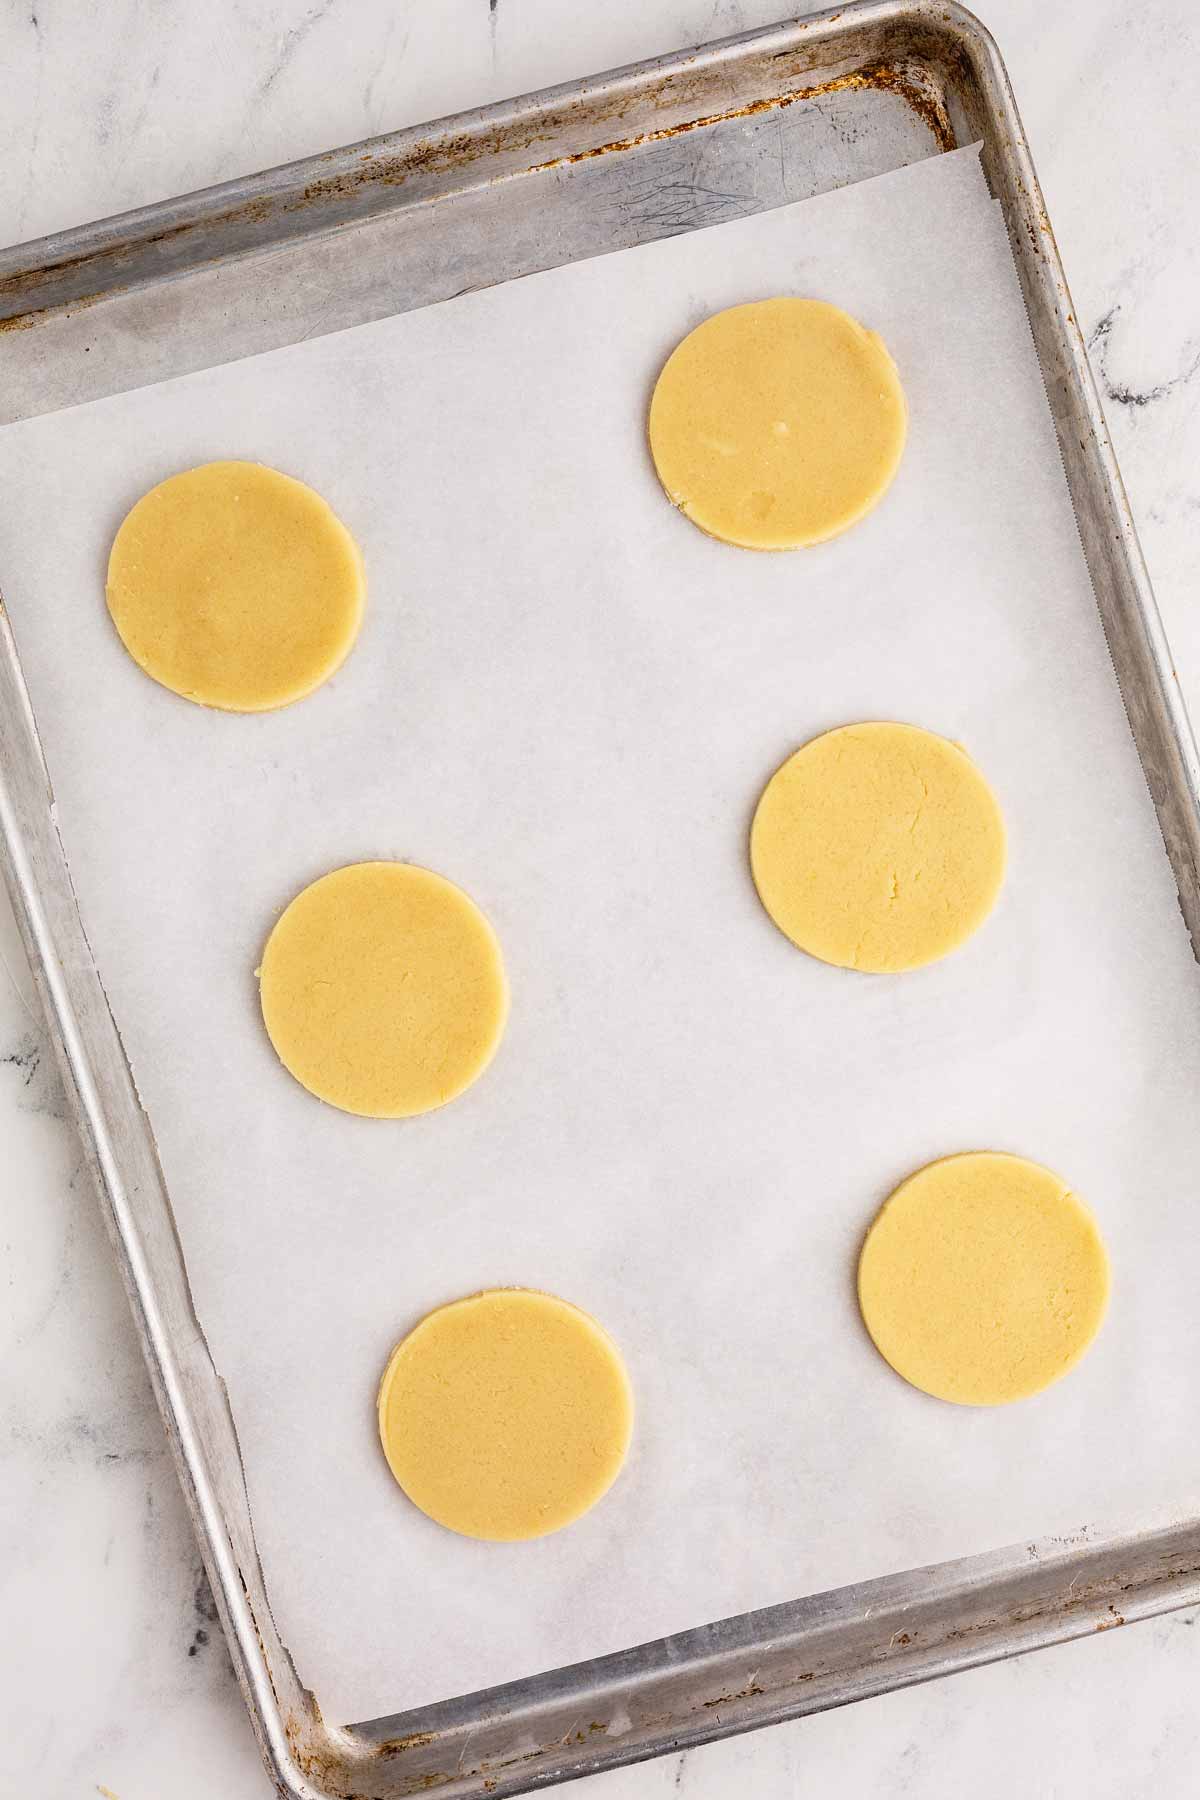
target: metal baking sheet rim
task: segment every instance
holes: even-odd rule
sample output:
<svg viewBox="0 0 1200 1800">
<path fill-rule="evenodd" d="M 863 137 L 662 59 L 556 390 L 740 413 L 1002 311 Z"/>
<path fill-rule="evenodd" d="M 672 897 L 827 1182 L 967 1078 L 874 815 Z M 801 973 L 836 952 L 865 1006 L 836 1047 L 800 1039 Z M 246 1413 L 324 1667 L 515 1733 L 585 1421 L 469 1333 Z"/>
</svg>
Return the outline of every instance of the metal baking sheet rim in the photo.
<svg viewBox="0 0 1200 1800">
<path fill-rule="evenodd" d="M 0 613 L 0 822 L 8 882 L 253 1727 L 276 1789 L 293 1800 L 379 1800 L 434 1791 L 450 1796 L 509 1795 L 801 1715 L 1200 1601 L 1200 1520 L 1127 1536 L 1053 1539 L 863 1583 L 723 1621 L 597 1660 L 348 1729 L 326 1725 L 274 1630 L 254 1541 L 232 1414 L 196 1319 L 158 1157 L 82 927 L 56 825 L 53 797 L 7 619 Z M 888 86 L 919 113 L 940 150 L 955 141 L 951 107 L 984 146 L 984 168 L 1006 218 L 1102 621 L 1194 945 L 1200 938 L 1200 765 L 1054 243 L 1002 61 L 988 33 L 961 7 L 924 0 L 870 0 L 365 144 L 6 253 L 0 259 L 0 328 L 38 327 L 59 309 L 99 303 L 126 287 L 147 243 L 192 241 L 202 261 L 279 244 L 279 216 L 301 200 L 306 234 L 337 229 L 348 191 L 394 206 L 398 169 L 419 177 L 525 146 L 524 172 L 637 147 L 660 137 L 855 87 Z M 764 56 L 820 78 L 687 115 L 703 78 L 760 72 Z M 575 102 L 610 99 L 593 120 L 621 119 L 620 135 L 580 142 Z M 253 229 L 248 239 L 227 230 L 232 206 Z M 637 105 L 656 109 L 654 128 L 635 129 Z M 158 280 L 187 271 L 164 262 Z"/>
</svg>

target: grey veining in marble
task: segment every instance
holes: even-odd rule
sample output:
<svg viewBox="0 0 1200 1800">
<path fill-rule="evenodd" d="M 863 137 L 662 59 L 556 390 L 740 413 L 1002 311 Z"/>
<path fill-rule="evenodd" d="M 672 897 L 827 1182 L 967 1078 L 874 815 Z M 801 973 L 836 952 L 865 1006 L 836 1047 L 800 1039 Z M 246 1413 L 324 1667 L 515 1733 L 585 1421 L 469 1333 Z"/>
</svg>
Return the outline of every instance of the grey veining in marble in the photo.
<svg viewBox="0 0 1200 1800">
<path fill-rule="evenodd" d="M 252 1800 L 268 1792 L 233 1683 L 106 1241 L 64 1112 L 14 925 L 0 901 L 0 1185 L 5 1305 L 0 1314 L 0 1428 L 6 1474 L 0 1493 L 0 1612 L 8 1623 L 0 1787 L 5 1800 L 75 1800 L 106 1791 L 122 1800 Z M 16 241 L 387 129 L 771 20 L 787 0 L 626 0 L 585 11 L 556 0 L 217 0 L 198 8 L 163 0 L 111 0 L 92 8 L 61 0 L 8 0 L 0 10 L 0 241 Z M 1195 218 L 1195 120 L 1200 114 L 1200 22 L 1189 0 L 1152 0 L 1134 11 L 1111 0 L 979 0 L 1008 60 L 1186 691 L 1200 713 L 1200 610 L 1193 600 L 1200 536 L 1200 231 Z M 1200 1633 L 1195 1616 L 1175 1615 L 1136 1628 L 597 1780 L 598 1800 L 842 1794 L 851 1800 L 1036 1795 L 1046 1800 L 1192 1794 L 1200 1748 Z"/>
</svg>

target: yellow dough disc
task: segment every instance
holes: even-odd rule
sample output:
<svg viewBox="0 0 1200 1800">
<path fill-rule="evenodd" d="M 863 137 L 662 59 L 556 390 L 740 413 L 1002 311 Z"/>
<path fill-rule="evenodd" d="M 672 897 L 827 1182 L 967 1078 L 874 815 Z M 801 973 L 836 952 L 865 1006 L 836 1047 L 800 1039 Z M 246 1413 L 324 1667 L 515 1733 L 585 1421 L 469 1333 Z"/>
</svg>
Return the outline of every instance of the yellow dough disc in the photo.
<svg viewBox="0 0 1200 1800">
<path fill-rule="evenodd" d="M 898 468 L 906 437 L 906 403 L 897 370 L 881 339 L 837 307 L 819 300 L 781 297 L 733 307 L 710 317 L 685 337 L 666 362 L 653 393 L 649 418 L 650 447 L 658 475 L 670 499 L 702 530 L 730 544 L 761 550 L 791 549 L 828 540 L 863 518 L 883 496 Z"/>
<path fill-rule="evenodd" d="M 528 1289 L 491 1290 L 447 1305 L 428 1315 L 393 1351 L 377 1395 L 379 1430 L 391 1472 L 410 1499 L 439 1524 L 470 1537 L 500 1541 L 537 1538 L 567 1525 L 589 1510 L 612 1485 L 624 1461 L 632 1433 L 633 1401 L 628 1376 L 616 1348 L 594 1318 L 562 1300 Z"/>
<path fill-rule="evenodd" d="M 428 1112 L 459 1095 L 483 1072 L 498 1046 L 507 1017 L 508 991 L 499 944 L 486 918 L 462 889 L 429 870 L 403 863 L 375 862 L 341 867 L 305 888 L 284 911 L 268 939 L 259 973 L 262 1010 L 269 1037 L 284 1066 L 309 1092 L 347 1112 L 378 1118 L 399 1118 Z"/>
<path fill-rule="evenodd" d="M 1103 1321 L 1110 1285 L 1108 1258 L 1093 1215 L 1056 1174 L 1019 1156 L 973 1151 L 934 1162 L 908 1178 L 888 1199 L 867 1235 L 859 1263 L 858 1290 L 863 1319 L 878 1350 L 901 1376 L 930 1395 L 965 1405 L 998 1405 L 1037 1393 L 1067 1373 L 1082 1358 Z"/>
<path fill-rule="evenodd" d="M 365 604 L 365 576 L 355 542 L 323 499 L 300 481 L 253 462 L 226 461 L 207 464 L 163 481 L 137 502 L 120 526 L 110 554 L 106 593 L 109 610 L 126 649 L 147 674 L 179 695 L 207 706 L 238 712 L 273 710 L 306 696 L 336 671 L 356 640 Z"/>
<path fill-rule="evenodd" d="M 751 829 L 751 869 L 763 905 L 780 930 L 800 948 L 828 963 L 873 974 L 909 970 L 941 958 L 962 944 L 985 919 L 1000 892 L 1006 861 L 1006 833 L 998 803 L 980 771 L 959 745 L 905 723 L 869 722 L 832 730 L 803 746 L 772 776 L 759 801 Z"/>
</svg>

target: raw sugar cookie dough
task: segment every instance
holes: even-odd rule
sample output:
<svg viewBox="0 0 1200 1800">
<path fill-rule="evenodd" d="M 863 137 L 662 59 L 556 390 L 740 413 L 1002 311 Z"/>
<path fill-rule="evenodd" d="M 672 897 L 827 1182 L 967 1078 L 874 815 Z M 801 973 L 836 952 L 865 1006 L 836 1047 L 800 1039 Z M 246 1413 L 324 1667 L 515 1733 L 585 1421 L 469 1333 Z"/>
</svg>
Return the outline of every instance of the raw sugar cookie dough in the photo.
<svg viewBox="0 0 1200 1800">
<path fill-rule="evenodd" d="M 261 1008 L 269 1037 L 283 1065 L 312 1094 L 347 1112 L 377 1118 L 400 1118 L 428 1112 L 461 1094 L 486 1069 L 500 1041 L 508 1013 L 508 988 L 499 944 L 485 915 L 459 887 L 427 869 L 399 862 L 370 862 L 340 868 L 312 883 L 290 903 L 271 932 L 259 971 Z"/>
<path fill-rule="evenodd" d="M 1108 1258 L 1093 1215 L 1056 1174 L 1013 1154 L 976 1152 L 947 1157 L 912 1174 L 888 1199 L 868 1233 L 858 1267 L 858 1294 L 865 1325 L 880 1353 L 905 1380 L 934 1397 L 970 1406 L 998 1405 L 1033 1395 L 1065 1375 L 1082 1357 L 1098 1331 L 1106 1309 L 1110 1283 Z"/>
<path fill-rule="evenodd" d="M 835 305 L 812 299 L 780 297 L 729 308 L 708 318 L 685 337 L 667 360 L 654 390 L 649 415 L 649 440 L 654 463 L 667 496 L 703 531 L 728 543 L 761 551 L 811 546 L 837 535 L 865 516 L 881 499 L 898 469 L 906 437 L 907 408 L 897 369 L 881 339 Z"/>
<path fill-rule="evenodd" d="M 411 1501 L 436 1522 L 469 1537 L 501 1541 L 542 1537 L 581 1517 L 610 1488 L 624 1461 L 632 1433 L 633 1401 L 628 1375 L 617 1349 L 595 1319 L 563 1300 L 529 1289 L 498 1289 L 453 1302 L 428 1315 L 393 1351 L 377 1395 L 379 1431 L 390 1470 Z"/>
<path fill-rule="evenodd" d="M 358 546 L 324 500 L 300 481 L 253 462 L 225 461 L 206 464 L 163 481 L 136 503 L 118 530 L 109 559 L 106 594 L 109 611 L 127 651 L 149 676 L 175 693 L 205 706 L 237 712 L 270 711 L 307 696 L 337 670 L 355 641 L 364 612 L 365 578 Z"/>
<path fill-rule="evenodd" d="M 753 819 L 750 844 L 752 873 L 762 903 L 777 926 L 799 948 L 828 963 L 864 972 L 887 973 L 913 969 L 941 958 L 961 945 L 983 922 L 998 897 L 1006 863 L 1006 835 L 1000 807 L 982 774 L 959 745 L 915 726 L 885 722 L 869 722 L 838 728 L 810 741 L 786 761 L 766 786 Z"/>
</svg>

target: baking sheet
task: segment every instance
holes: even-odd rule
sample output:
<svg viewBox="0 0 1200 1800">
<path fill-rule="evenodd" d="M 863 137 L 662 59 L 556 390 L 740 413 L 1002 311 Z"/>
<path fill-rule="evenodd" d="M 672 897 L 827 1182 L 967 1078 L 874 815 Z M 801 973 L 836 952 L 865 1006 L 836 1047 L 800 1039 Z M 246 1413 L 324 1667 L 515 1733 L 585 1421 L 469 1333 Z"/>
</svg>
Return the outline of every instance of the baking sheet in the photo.
<svg viewBox="0 0 1200 1800">
<path fill-rule="evenodd" d="M 160 1146 L 201 1320 L 231 1396 L 278 1629 L 329 1719 L 346 1721 L 429 1701 L 826 1586 L 1048 1532 L 1179 1516 L 1193 1506 L 1200 987 L 1096 617 L 1002 222 L 970 149 L 810 201 L 8 429 L 0 437 L 0 569 L 49 762 L 81 911 Z M 840 542 L 794 556 L 757 556 L 711 543 L 664 503 L 643 447 L 645 403 L 657 368 L 682 333 L 715 307 L 781 290 L 833 298 L 884 333 L 912 405 L 911 438 L 897 483 L 877 513 Z M 997 914 L 963 954 L 895 981 L 833 971 L 796 953 L 761 913 L 746 869 L 745 834 L 760 787 L 790 749 L 830 725 L 866 717 L 906 718 L 963 740 L 998 789 L 1011 829 L 1011 873 Z M 604 1503 L 574 1528 L 534 1545 L 486 1546 L 444 1534 L 403 1501 L 374 1440 L 374 1386 L 393 1341 L 432 1305 L 489 1283 L 544 1286 L 594 1311 L 628 1356 L 640 1414 L 628 1471 Z M 253 456 L 303 477 L 326 495 L 365 549 L 370 614 L 354 656 L 318 695 L 278 715 L 236 718 L 189 707 L 144 679 L 119 648 L 101 601 L 106 548 L 128 505 L 166 473 L 214 456 Z M 1096 1208 L 1114 1260 L 1115 1300 L 1100 1342 L 1072 1378 L 1032 1402 L 994 1413 L 949 1408 L 908 1389 L 875 1355 L 856 1316 L 852 1270 L 863 1230 L 892 1184 L 932 1155 L 979 1146 L 1015 1149 L 1059 1168 Z M 315 1103 L 280 1070 L 260 1029 L 252 971 L 277 910 L 316 874 L 359 857 L 423 861 L 464 885 L 497 926 L 514 990 L 511 1024 L 495 1065 L 469 1095 L 426 1120 L 355 1121 Z"/>
</svg>

